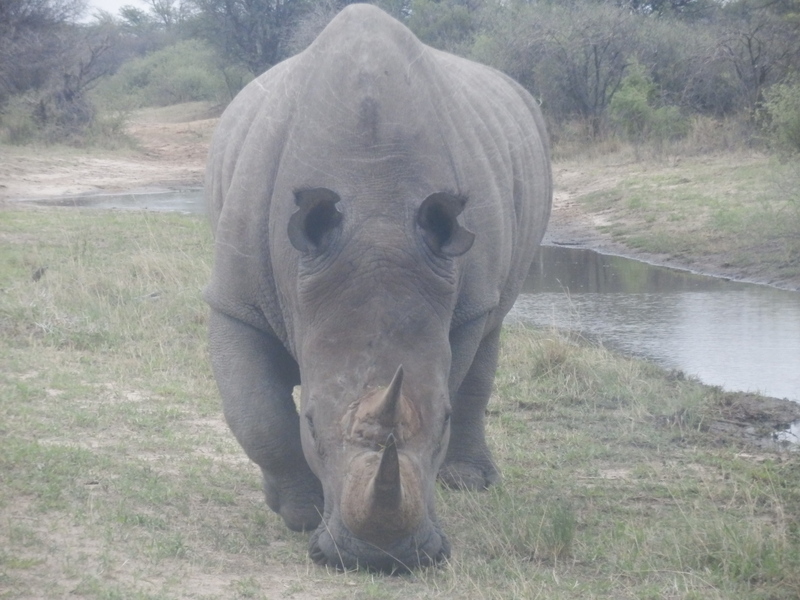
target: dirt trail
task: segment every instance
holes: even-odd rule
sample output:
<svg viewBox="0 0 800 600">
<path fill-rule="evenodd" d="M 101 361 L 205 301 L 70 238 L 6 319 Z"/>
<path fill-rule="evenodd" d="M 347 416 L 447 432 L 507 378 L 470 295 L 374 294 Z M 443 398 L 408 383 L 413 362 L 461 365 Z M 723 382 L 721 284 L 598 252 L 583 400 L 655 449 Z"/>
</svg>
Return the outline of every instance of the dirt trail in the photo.
<svg viewBox="0 0 800 600">
<path fill-rule="evenodd" d="M 32 148 L 0 146 L 0 200 L 12 200 L 157 189 L 175 189 L 201 186 L 209 140 L 218 119 L 209 116 L 205 104 L 182 105 L 183 110 L 153 110 L 140 112 L 129 124 L 127 132 L 135 143 L 135 148 L 115 151 L 81 150 L 59 147 Z"/>
</svg>

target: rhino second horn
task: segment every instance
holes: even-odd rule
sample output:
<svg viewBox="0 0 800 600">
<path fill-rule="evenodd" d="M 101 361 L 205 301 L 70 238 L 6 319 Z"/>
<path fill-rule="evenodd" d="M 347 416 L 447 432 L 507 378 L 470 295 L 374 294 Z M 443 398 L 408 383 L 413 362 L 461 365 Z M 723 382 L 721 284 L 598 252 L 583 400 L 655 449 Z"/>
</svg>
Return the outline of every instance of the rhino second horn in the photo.
<svg viewBox="0 0 800 600">
<path fill-rule="evenodd" d="M 402 365 L 400 365 L 397 370 L 392 380 L 379 403 L 378 407 L 378 419 L 381 425 L 392 430 L 397 422 L 397 415 L 404 373 Z"/>
<path fill-rule="evenodd" d="M 395 438 L 393 434 L 389 434 L 382 455 L 380 465 L 373 481 L 372 502 L 374 508 L 386 510 L 395 510 L 400 507 L 402 500 L 402 490 L 399 457 Z"/>
</svg>

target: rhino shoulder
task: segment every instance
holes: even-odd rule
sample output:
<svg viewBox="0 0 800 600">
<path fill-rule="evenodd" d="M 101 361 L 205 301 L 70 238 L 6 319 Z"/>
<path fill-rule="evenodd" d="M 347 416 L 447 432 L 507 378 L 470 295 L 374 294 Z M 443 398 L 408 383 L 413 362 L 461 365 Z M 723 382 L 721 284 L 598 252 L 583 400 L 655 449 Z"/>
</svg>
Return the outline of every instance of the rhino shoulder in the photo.
<svg viewBox="0 0 800 600">
<path fill-rule="evenodd" d="M 223 113 L 216 128 L 211 141 L 205 174 L 205 193 L 207 212 L 211 222 L 212 232 L 216 235 L 219 218 L 250 133 L 256 129 L 262 136 L 264 127 L 286 125 L 285 120 L 279 120 L 280 113 L 285 112 L 282 108 L 287 104 L 281 94 L 289 93 L 291 86 L 291 71 L 295 56 L 273 67 L 252 81 L 232 100 Z"/>
</svg>

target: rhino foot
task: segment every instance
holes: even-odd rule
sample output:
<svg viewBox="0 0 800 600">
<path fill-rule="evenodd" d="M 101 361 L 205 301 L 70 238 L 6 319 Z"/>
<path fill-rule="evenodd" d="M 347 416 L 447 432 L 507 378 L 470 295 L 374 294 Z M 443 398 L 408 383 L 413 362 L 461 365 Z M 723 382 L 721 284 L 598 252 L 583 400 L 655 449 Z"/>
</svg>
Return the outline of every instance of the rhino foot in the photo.
<svg viewBox="0 0 800 600">
<path fill-rule="evenodd" d="M 501 474 L 494 464 L 491 457 L 472 461 L 466 460 L 460 460 L 446 461 L 439 470 L 438 478 L 449 487 L 456 489 L 479 490 L 486 489 L 499 480 Z"/>
<path fill-rule="evenodd" d="M 288 484 L 282 485 L 279 481 L 264 473 L 264 491 L 267 504 L 271 509 L 282 517 L 287 527 L 294 531 L 312 531 L 320 524 L 324 503 L 322 489 L 318 479 L 312 475 L 313 479 L 299 477 Z"/>
</svg>

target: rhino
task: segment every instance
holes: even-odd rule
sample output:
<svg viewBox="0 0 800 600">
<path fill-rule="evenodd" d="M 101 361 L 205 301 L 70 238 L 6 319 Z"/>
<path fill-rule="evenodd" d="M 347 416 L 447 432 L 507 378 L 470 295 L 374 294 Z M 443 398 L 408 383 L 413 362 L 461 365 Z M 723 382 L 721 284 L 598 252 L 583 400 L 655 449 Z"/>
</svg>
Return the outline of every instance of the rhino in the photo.
<svg viewBox="0 0 800 600">
<path fill-rule="evenodd" d="M 248 457 L 261 468 L 266 502 L 292 530 L 310 531 L 310 556 L 315 562 L 345 569 L 406 570 L 435 564 L 449 558 L 450 546 L 435 513 L 435 480 L 457 488 L 484 489 L 500 476 L 485 439 L 484 414 L 493 387 L 501 325 L 520 290 L 549 218 L 552 191 L 547 134 L 538 104 L 520 85 L 496 70 L 424 45 L 402 24 L 372 5 L 350 5 L 337 15 L 307 49 L 273 67 L 244 88 L 223 113 L 211 143 L 205 181 L 207 207 L 214 236 L 214 266 L 204 295 L 209 306 L 209 352 L 227 423 Z"/>
</svg>

